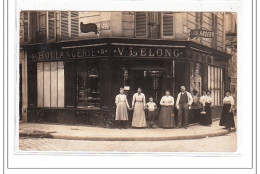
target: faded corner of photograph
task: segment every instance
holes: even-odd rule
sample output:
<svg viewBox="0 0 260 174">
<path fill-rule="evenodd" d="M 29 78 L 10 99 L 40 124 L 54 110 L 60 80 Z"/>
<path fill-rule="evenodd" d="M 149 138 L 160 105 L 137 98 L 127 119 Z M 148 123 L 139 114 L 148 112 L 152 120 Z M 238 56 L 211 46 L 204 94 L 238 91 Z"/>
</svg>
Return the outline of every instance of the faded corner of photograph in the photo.
<svg viewBox="0 0 260 174">
<path fill-rule="evenodd" d="M 203 12 L 137 11 L 98 12 L 66 11 L 20 11 L 20 38 L 19 71 L 20 76 L 19 89 L 19 148 L 23 151 L 64 151 L 101 152 L 236 152 L 237 148 L 237 108 L 237 14 L 229 12 Z"/>
</svg>

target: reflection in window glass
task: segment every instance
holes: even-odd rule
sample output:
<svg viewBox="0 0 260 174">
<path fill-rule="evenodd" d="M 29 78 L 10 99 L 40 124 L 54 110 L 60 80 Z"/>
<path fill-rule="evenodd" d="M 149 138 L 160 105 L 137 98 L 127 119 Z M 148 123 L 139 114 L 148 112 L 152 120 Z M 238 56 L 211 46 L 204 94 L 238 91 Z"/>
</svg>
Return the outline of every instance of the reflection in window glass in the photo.
<svg viewBox="0 0 260 174">
<path fill-rule="evenodd" d="M 77 71 L 78 69 L 77 76 L 77 89 L 78 95 L 77 100 L 77 104 L 79 108 L 99 108 L 100 106 L 100 98 L 99 79 L 99 73 L 98 62 L 96 61 L 87 61 L 83 60 L 85 61 L 80 61 L 78 62 Z"/>
<path fill-rule="evenodd" d="M 223 79 L 223 69 L 218 67 L 210 66 L 208 66 L 208 90 L 212 91 L 211 92 L 211 96 L 213 97 L 213 101 L 212 105 L 218 105 L 222 104 L 223 93 L 224 88 Z"/>
<path fill-rule="evenodd" d="M 190 91 L 192 94 L 195 89 L 197 91 L 199 95 L 201 95 L 202 89 L 201 85 L 202 83 L 202 68 L 200 63 L 191 62 L 190 65 Z"/>
</svg>

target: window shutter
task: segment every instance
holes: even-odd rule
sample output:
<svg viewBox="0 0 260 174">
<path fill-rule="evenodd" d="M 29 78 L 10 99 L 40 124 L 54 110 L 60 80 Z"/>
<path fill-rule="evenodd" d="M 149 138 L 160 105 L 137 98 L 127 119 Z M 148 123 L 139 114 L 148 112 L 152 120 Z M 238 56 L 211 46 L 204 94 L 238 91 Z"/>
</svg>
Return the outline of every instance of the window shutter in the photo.
<svg viewBox="0 0 260 174">
<path fill-rule="evenodd" d="M 69 27 L 68 20 L 68 12 L 63 12 L 65 11 L 61 12 L 61 40 L 67 40 L 69 37 L 69 32 L 68 28 L 69 30 L 68 25 Z"/>
<path fill-rule="evenodd" d="M 72 38 L 77 38 L 79 35 L 79 16 L 78 12 L 71 12 L 71 38 L 74 39 Z"/>
<path fill-rule="evenodd" d="M 173 12 L 163 12 L 163 36 L 173 36 Z"/>
<path fill-rule="evenodd" d="M 48 40 L 50 40 L 50 41 L 55 39 L 55 13 L 53 12 L 48 12 Z"/>
<path fill-rule="evenodd" d="M 147 23 L 146 12 L 136 12 L 136 37 L 146 37 L 147 33 Z"/>
<path fill-rule="evenodd" d="M 24 37 L 23 35 L 24 39 L 24 42 L 28 42 L 29 33 L 28 35 L 29 31 L 29 24 L 28 20 L 29 22 L 28 12 L 24 12 L 24 23 L 23 21 L 24 29 Z"/>
</svg>

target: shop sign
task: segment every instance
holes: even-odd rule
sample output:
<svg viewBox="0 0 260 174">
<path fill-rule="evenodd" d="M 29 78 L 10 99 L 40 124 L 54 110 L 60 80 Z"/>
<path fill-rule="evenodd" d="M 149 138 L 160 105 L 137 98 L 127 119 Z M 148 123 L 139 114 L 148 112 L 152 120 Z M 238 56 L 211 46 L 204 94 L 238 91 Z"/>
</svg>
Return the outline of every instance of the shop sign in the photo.
<svg viewBox="0 0 260 174">
<path fill-rule="evenodd" d="M 28 50 L 28 60 L 30 61 L 45 60 L 54 60 L 77 59 L 85 58 L 104 57 L 110 57 L 108 56 L 117 57 L 134 57 L 161 58 L 159 57 L 166 58 L 174 58 L 183 57 L 184 55 L 184 48 L 168 47 L 146 46 L 135 46 L 113 45 L 111 49 L 111 54 L 109 54 L 109 50 L 107 46 L 105 45 L 101 45 L 103 46 L 97 46 L 66 48 L 54 50 L 39 50 L 41 51 Z"/>
<path fill-rule="evenodd" d="M 150 58 L 155 57 L 172 58 L 176 57 L 175 58 L 184 56 L 184 52 L 183 48 L 167 47 L 157 47 L 139 46 L 116 46 L 111 50 L 113 50 L 112 53 L 114 57 L 146 57 Z"/>
<path fill-rule="evenodd" d="M 86 33 L 93 32 L 96 34 L 98 33 L 98 28 L 96 24 L 94 23 L 83 24 L 83 22 L 80 22 L 80 30 L 82 33 Z"/>
<path fill-rule="evenodd" d="M 213 38 L 215 34 L 214 31 L 203 30 L 201 29 L 197 29 L 195 30 L 191 30 L 190 33 L 190 37 L 191 39 L 197 37 L 212 38 Z"/>
<path fill-rule="evenodd" d="M 108 56 L 108 49 L 105 47 L 83 47 L 81 48 L 73 48 L 54 50 L 43 50 L 36 52 L 28 53 L 28 60 L 57 60 L 70 59 L 83 58 L 87 58 L 103 56 Z"/>
</svg>

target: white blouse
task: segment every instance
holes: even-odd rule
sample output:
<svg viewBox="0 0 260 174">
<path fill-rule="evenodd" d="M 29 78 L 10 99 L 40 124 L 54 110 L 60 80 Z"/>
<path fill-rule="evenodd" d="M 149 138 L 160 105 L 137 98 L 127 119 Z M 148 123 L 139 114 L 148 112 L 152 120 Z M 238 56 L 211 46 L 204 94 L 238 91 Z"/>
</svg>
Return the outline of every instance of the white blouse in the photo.
<svg viewBox="0 0 260 174">
<path fill-rule="evenodd" d="M 136 93 L 133 95 L 132 106 L 134 106 L 135 102 L 143 102 L 144 108 L 146 103 L 145 96 L 143 93 L 137 94 L 139 93 Z"/>
<path fill-rule="evenodd" d="M 211 96 L 203 95 L 202 97 L 201 95 L 200 101 L 203 105 L 204 107 L 205 105 L 205 103 L 212 103 L 213 102 L 213 98 Z"/>
<path fill-rule="evenodd" d="M 174 104 L 174 98 L 171 96 L 163 96 L 161 100 L 160 101 L 160 105 L 165 106 L 169 105 L 167 106 L 173 106 Z"/>
<path fill-rule="evenodd" d="M 153 102 L 148 102 L 146 105 L 148 110 L 150 111 L 154 111 L 157 107 L 155 103 Z"/>
<path fill-rule="evenodd" d="M 232 96 L 226 97 L 228 96 L 224 97 L 223 102 L 225 104 L 229 104 L 234 105 L 234 98 Z"/>
<path fill-rule="evenodd" d="M 125 102 L 128 108 L 129 106 L 129 105 L 125 94 L 118 94 L 116 97 L 115 101 L 116 105 L 120 102 Z"/>
</svg>

